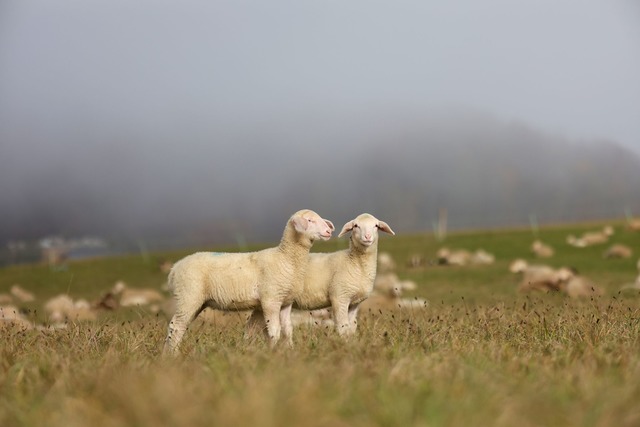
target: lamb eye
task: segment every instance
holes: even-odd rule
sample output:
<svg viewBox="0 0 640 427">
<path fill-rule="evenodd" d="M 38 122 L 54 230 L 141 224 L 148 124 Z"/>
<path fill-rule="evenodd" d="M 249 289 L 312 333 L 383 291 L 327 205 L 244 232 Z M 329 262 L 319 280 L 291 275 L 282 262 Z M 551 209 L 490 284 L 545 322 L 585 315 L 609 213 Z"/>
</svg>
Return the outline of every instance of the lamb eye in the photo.
<svg viewBox="0 0 640 427">
<path fill-rule="evenodd" d="M 354 228 L 358 228 L 358 224 L 354 224 L 353 228 L 354 226 Z"/>
</svg>

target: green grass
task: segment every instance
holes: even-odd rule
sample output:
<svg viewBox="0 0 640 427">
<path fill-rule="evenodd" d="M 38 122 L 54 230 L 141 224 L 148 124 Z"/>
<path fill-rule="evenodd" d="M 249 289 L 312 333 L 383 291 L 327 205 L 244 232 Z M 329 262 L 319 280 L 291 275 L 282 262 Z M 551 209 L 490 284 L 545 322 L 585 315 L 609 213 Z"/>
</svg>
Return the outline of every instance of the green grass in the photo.
<svg viewBox="0 0 640 427">
<path fill-rule="evenodd" d="M 451 234 L 443 244 L 451 248 L 484 249 L 495 254 L 498 262 L 491 266 L 456 268 L 429 265 L 419 269 L 407 269 L 406 260 L 416 252 L 431 260 L 441 245 L 430 235 L 403 235 L 381 239 L 380 249 L 391 253 L 398 264 L 398 276 L 418 282 L 414 295 L 431 301 L 428 310 L 361 312 L 358 337 L 346 343 L 324 328 L 298 328 L 294 334 L 295 347 L 270 350 L 263 341 L 244 341 L 241 322 L 232 317 L 225 326 L 194 322 L 184 339 L 181 358 L 168 361 L 158 357 L 168 320 L 141 308 L 102 314 L 96 322 L 69 323 L 67 329 L 38 331 L 4 328 L 0 329 L 0 426 L 136 426 L 159 425 L 175 426 L 226 425 L 278 426 L 285 425 L 326 426 L 465 426 L 469 425 L 526 426 L 640 426 L 640 294 L 618 292 L 620 285 L 635 280 L 640 246 L 640 234 L 627 233 L 618 224 L 612 241 L 629 245 L 636 251 L 631 260 L 603 260 L 601 254 L 607 245 L 579 250 L 564 244 L 565 235 L 599 227 L 593 224 L 541 229 L 540 238 L 555 247 L 556 255 L 547 262 L 553 266 L 571 265 L 606 290 L 604 297 L 574 301 L 561 295 L 517 294 L 517 278 L 506 270 L 512 258 L 528 258 L 532 238 L 530 230 L 484 231 Z M 16 283 L 34 292 L 39 300 L 25 306 L 32 321 L 45 321 L 41 308 L 45 299 L 62 292 L 89 299 L 96 298 L 120 279 L 135 287 L 159 287 L 166 279 L 157 267 L 160 259 L 177 259 L 191 251 L 100 259 L 70 263 L 66 271 L 53 271 L 43 266 L 15 266 L 0 270 L 0 294 Z M 317 246 L 314 250 L 327 251 L 345 247 L 345 241 L 334 240 Z"/>
</svg>

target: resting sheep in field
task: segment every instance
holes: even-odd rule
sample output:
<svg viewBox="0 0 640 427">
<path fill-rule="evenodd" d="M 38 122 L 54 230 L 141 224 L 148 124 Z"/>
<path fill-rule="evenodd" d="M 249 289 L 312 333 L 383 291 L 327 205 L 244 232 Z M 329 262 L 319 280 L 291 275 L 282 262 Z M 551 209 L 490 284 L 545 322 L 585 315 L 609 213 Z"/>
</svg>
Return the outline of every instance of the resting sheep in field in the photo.
<svg viewBox="0 0 640 427">
<path fill-rule="evenodd" d="M 44 308 L 50 320 L 57 323 L 63 322 L 66 320 L 75 321 L 96 320 L 96 313 L 92 310 L 90 304 L 85 300 L 81 299 L 74 301 L 68 294 L 61 294 L 50 299 L 45 303 Z"/>
<path fill-rule="evenodd" d="M 554 256 L 554 249 L 550 246 L 545 244 L 539 240 L 535 240 L 531 246 L 531 250 L 535 255 L 536 257 L 543 258 L 548 258 Z"/>
<path fill-rule="evenodd" d="M 560 283 L 560 291 L 572 298 L 591 297 L 589 296 L 603 295 L 604 293 L 602 289 L 595 285 L 595 283 L 589 279 L 581 276 L 574 275 L 574 276 Z"/>
<path fill-rule="evenodd" d="M 304 282 L 294 288 L 294 298 L 293 307 L 302 310 L 314 310 L 331 307 L 336 330 L 342 336 L 353 335 L 357 328 L 357 314 L 359 306 L 372 292 L 377 269 L 378 231 L 396 235 L 386 222 L 379 220 L 372 215 L 364 213 L 344 225 L 338 237 L 351 232 L 349 249 L 331 253 L 314 253 L 309 256 L 309 264 Z M 252 333 L 263 327 L 264 321 L 259 311 L 254 311 L 247 326 L 248 331 Z"/>
<path fill-rule="evenodd" d="M 632 257 L 633 252 L 631 248 L 625 245 L 619 244 L 614 244 L 606 250 L 603 254 L 603 258 L 607 259 L 616 258 L 622 258 L 624 259 Z"/>
<path fill-rule="evenodd" d="M 164 300 L 164 296 L 158 291 L 154 289 L 131 288 L 121 281 L 117 281 L 111 292 L 118 300 L 119 306 L 124 307 L 147 305 L 154 303 L 159 303 Z"/>
<path fill-rule="evenodd" d="M 593 245 L 606 243 L 610 237 L 614 234 L 614 229 L 610 226 L 605 226 L 602 231 L 590 232 L 586 232 L 580 237 L 576 237 L 573 235 L 569 235 L 566 240 L 568 244 L 575 247 L 582 248 Z"/>
<path fill-rule="evenodd" d="M 295 286 L 303 282 L 307 267 L 309 251 L 316 239 L 329 240 L 335 226 L 311 210 L 301 210 L 292 215 L 287 222 L 280 244 L 275 247 L 248 253 L 217 253 L 201 252 L 190 255 L 175 263 L 169 274 L 168 282 L 176 303 L 176 311 L 170 322 L 163 352 L 175 354 L 189 323 L 206 307 L 230 311 L 260 309 L 266 318 L 269 340 L 273 346 L 280 337 L 282 325 L 286 334 L 291 333 L 290 314 L 293 301 L 292 292 Z"/>
<path fill-rule="evenodd" d="M 568 280 L 572 277 L 573 273 L 568 268 L 562 268 L 557 270 L 551 267 L 544 265 L 529 265 L 525 260 L 517 259 L 510 265 L 509 270 L 513 273 L 522 274 L 522 279 L 518 287 L 519 292 L 541 291 L 546 293 L 552 291 L 560 291 L 560 286 L 561 282 Z"/>
</svg>

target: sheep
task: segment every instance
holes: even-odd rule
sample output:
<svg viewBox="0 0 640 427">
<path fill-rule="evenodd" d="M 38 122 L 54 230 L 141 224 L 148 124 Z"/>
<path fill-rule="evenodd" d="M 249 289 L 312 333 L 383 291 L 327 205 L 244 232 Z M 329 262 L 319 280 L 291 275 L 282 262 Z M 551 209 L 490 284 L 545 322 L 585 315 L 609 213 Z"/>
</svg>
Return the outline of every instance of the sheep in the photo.
<svg viewBox="0 0 640 427">
<path fill-rule="evenodd" d="M 68 319 L 76 321 L 91 320 L 96 320 L 96 315 L 87 301 L 82 299 L 75 301 L 67 294 L 61 294 L 50 299 L 45 303 L 44 308 L 45 312 L 47 312 L 51 321 L 56 322 L 62 322 Z"/>
<path fill-rule="evenodd" d="M 573 272 L 565 267 L 557 270 L 545 265 L 530 265 L 525 261 L 521 259 L 517 259 L 510 265 L 509 270 L 513 273 L 522 273 L 522 279 L 518 287 L 519 292 L 527 292 L 535 290 L 544 292 L 559 291 L 561 282 L 568 280 L 572 277 Z"/>
<path fill-rule="evenodd" d="M 631 248 L 625 245 L 619 244 L 614 244 L 605 251 L 603 253 L 603 258 L 607 259 L 616 258 L 622 258 L 624 259 L 632 257 L 633 252 Z"/>
<path fill-rule="evenodd" d="M 410 280 L 400 281 L 398 277 L 395 273 L 386 273 L 384 274 L 378 274 L 374 282 L 374 290 L 378 293 L 395 298 L 400 297 L 404 291 L 414 291 L 417 287 L 416 283 Z"/>
<path fill-rule="evenodd" d="M 565 281 L 560 282 L 560 290 L 571 298 L 576 298 L 600 295 L 604 294 L 603 290 L 597 286 L 589 279 L 579 276 L 574 276 Z"/>
<path fill-rule="evenodd" d="M 406 264 L 408 268 L 419 268 L 424 266 L 426 261 L 425 260 L 424 256 L 420 254 L 412 254 L 409 258 Z"/>
<path fill-rule="evenodd" d="M 468 264 L 472 254 L 465 250 L 451 250 L 445 247 L 439 249 L 437 253 L 438 264 L 448 265 L 463 266 Z"/>
<path fill-rule="evenodd" d="M 386 222 L 379 220 L 369 213 L 363 213 L 343 226 L 339 237 L 351 232 L 349 248 L 338 252 L 310 254 L 308 270 L 304 282 L 294 288 L 294 297 L 293 308 L 301 310 L 314 310 L 331 307 L 335 326 L 339 335 L 344 337 L 355 334 L 357 327 L 357 316 L 359 305 L 372 293 L 377 270 L 378 230 L 394 235 L 395 233 Z M 260 312 L 254 311 L 247 326 L 250 333 L 262 327 L 264 323 Z"/>
<path fill-rule="evenodd" d="M 495 256 L 482 249 L 478 249 L 473 253 L 463 249 L 457 250 L 451 250 L 445 247 L 438 250 L 437 255 L 438 263 L 442 265 L 464 266 L 469 265 L 487 265 L 495 262 Z"/>
<path fill-rule="evenodd" d="M 309 251 L 316 239 L 329 240 L 335 227 L 312 210 L 300 210 L 292 215 L 287 222 L 282 238 L 278 246 L 254 252 L 242 253 L 219 253 L 201 252 L 190 255 L 175 263 L 168 276 L 169 287 L 175 298 L 176 310 L 169 324 L 163 354 L 176 354 L 180 342 L 188 326 L 205 307 L 217 309 L 234 311 L 254 309 L 260 309 L 266 320 L 270 343 L 272 348 L 280 338 L 281 327 L 290 344 L 292 328 L 290 321 L 291 306 L 293 302 L 293 288 L 303 281 L 307 267 Z"/>
<path fill-rule="evenodd" d="M 579 248 L 582 248 L 593 245 L 606 243 L 610 236 L 614 235 L 614 229 L 610 226 L 605 226 L 602 231 L 596 232 L 586 232 L 580 237 L 576 237 L 572 235 L 567 236 L 566 240 L 569 245 Z"/>
<path fill-rule="evenodd" d="M 118 280 L 111 291 L 111 292 L 119 301 L 119 306 L 124 307 L 147 305 L 153 303 L 158 303 L 164 301 L 164 296 L 159 291 L 152 289 L 140 289 L 128 288 L 124 282 Z"/>
<path fill-rule="evenodd" d="M 627 222 L 627 228 L 632 231 L 640 231 L 640 219 L 636 218 L 629 218 Z"/>
<path fill-rule="evenodd" d="M 550 246 L 543 243 L 539 240 L 535 240 L 531 246 L 531 251 L 536 256 L 540 258 L 548 258 L 554 256 L 554 249 Z"/>
<path fill-rule="evenodd" d="M 387 252 L 378 252 L 378 260 L 377 273 L 385 273 L 393 271 L 396 269 L 396 264 L 394 260 L 391 255 Z"/>
<path fill-rule="evenodd" d="M 495 256 L 482 249 L 479 249 L 472 253 L 469 259 L 469 263 L 472 265 L 489 265 L 495 263 Z"/>
<path fill-rule="evenodd" d="M 26 302 L 31 302 L 35 300 L 34 294 L 28 291 L 27 291 L 17 284 L 15 284 L 11 287 L 10 291 L 13 296 L 21 302 L 25 303 Z"/>
<path fill-rule="evenodd" d="M 410 298 L 389 297 L 388 295 L 375 294 L 366 299 L 361 305 L 361 310 L 372 312 L 377 312 L 383 310 L 412 310 L 423 309 L 429 307 L 429 301 L 418 297 Z"/>
</svg>

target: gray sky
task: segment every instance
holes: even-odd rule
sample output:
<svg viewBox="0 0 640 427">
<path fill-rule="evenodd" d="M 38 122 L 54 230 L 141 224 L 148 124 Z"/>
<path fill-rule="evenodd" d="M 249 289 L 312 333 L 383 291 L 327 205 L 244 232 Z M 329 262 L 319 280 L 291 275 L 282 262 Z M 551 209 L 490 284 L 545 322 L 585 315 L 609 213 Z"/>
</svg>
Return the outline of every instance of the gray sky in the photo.
<svg viewBox="0 0 640 427">
<path fill-rule="evenodd" d="M 348 120 L 368 112 L 420 114 L 425 111 L 467 108 L 483 111 L 505 120 L 517 119 L 535 127 L 574 139 L 605 138 L 640 149 L 640 8 L 634 0 L 438 1 L 179 1 L 66 1 L 40 2 L 4 0 L 0 7 L 0 123 L 13 139 L 20 135 L 22 144 L 59 144 L 96 134 L 137 132 L 140 140 L 192 138 L 199 133 L 205 135 L 217 122 L 238 123 L 238 127 L 284 119 L 294 122 L 296 115 L 330 114 L 329 120 Z"/>
</svg>

